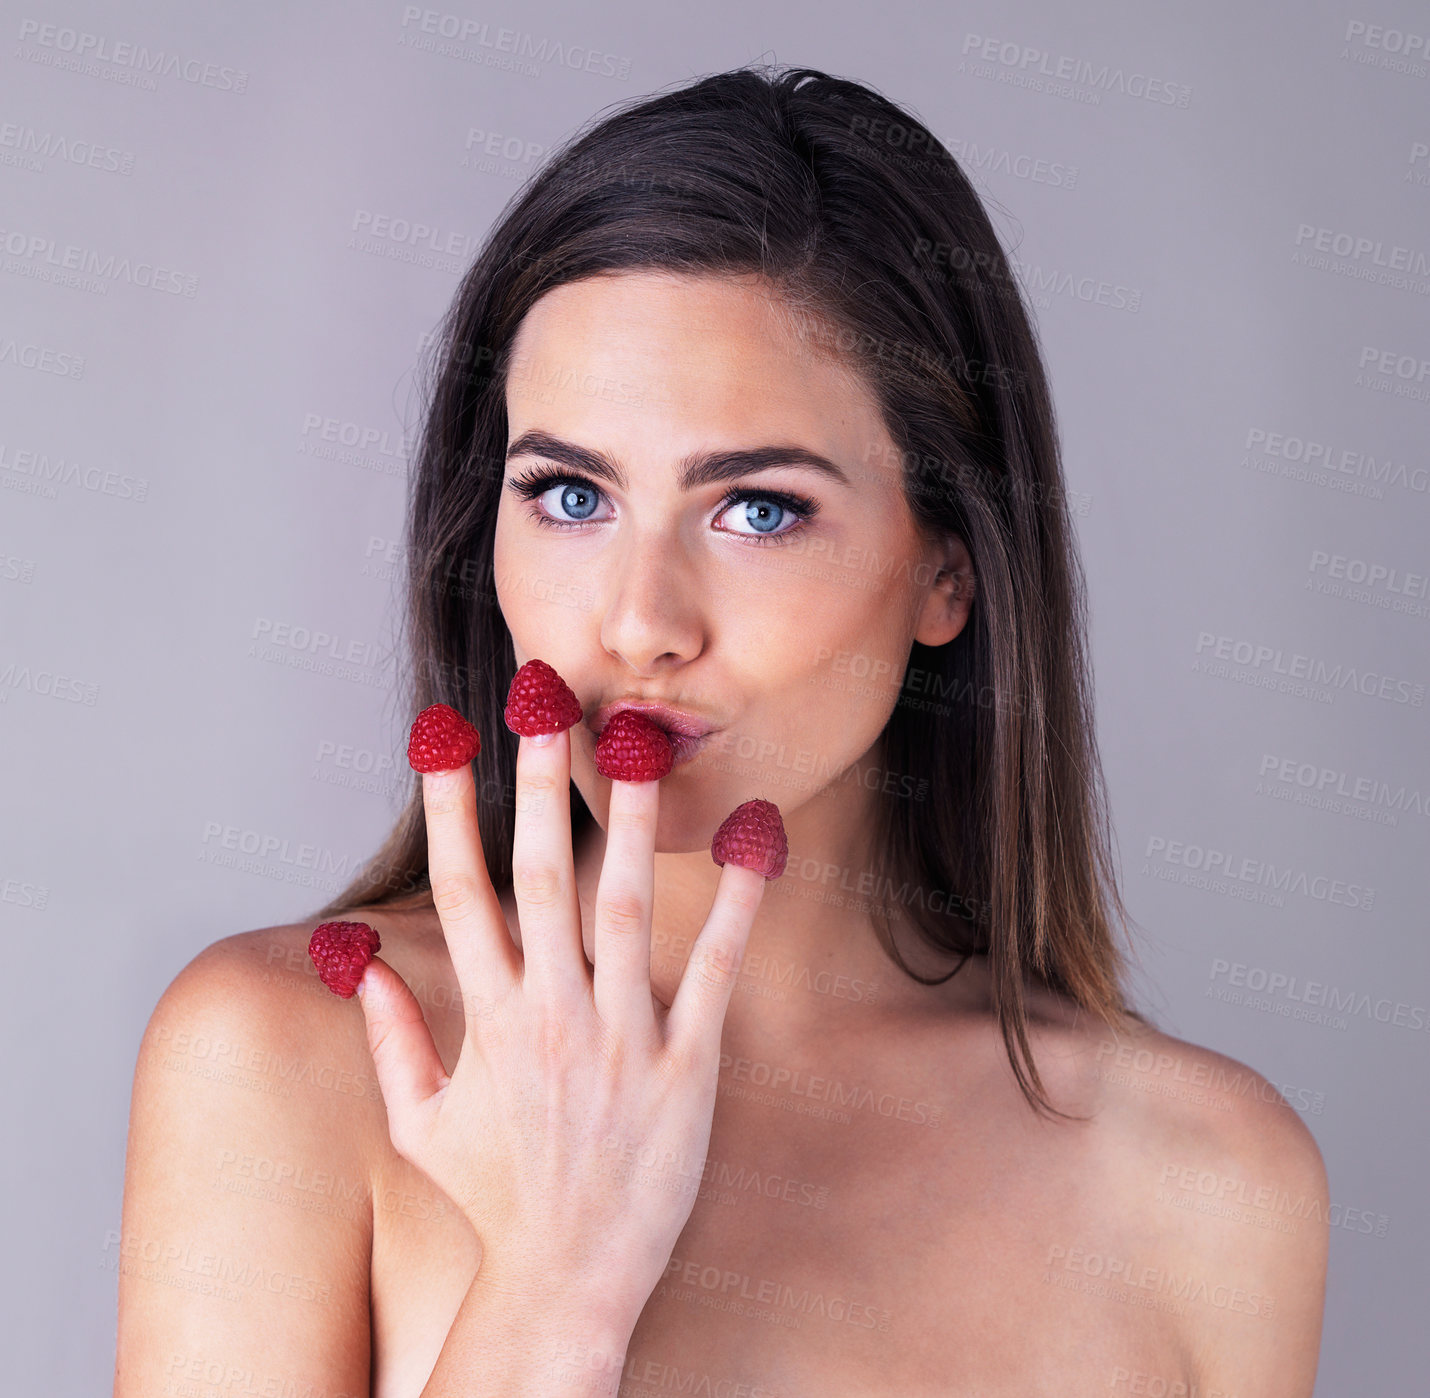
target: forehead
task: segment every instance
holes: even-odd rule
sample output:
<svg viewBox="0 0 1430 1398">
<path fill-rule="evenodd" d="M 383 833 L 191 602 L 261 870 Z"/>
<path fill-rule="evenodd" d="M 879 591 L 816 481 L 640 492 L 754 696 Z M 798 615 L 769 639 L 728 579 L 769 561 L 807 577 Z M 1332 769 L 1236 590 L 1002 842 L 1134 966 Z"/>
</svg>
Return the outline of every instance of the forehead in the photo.
<svg viewBox="0 0 1430 1398">
<path fill-rule="evenodd" d="M 752 277 L 694 277 L 645 270 L 602 275 L 559 286 L 540 298 L 523 319 L 513 345 L 506 390 L 512 438 L 531 426 L 579 438 L 583 431 L 657 434 L 669 453 L 682 431 L 692 435 L 689 450 L 716 445 L 710 439 L 733 432 L 745 446 L 755 439 L 797 441 L 860 469 L 884 436 L 882 420 L 868 387 L 850 368 L 827 353 L 765 281 Z"/>
</svg>

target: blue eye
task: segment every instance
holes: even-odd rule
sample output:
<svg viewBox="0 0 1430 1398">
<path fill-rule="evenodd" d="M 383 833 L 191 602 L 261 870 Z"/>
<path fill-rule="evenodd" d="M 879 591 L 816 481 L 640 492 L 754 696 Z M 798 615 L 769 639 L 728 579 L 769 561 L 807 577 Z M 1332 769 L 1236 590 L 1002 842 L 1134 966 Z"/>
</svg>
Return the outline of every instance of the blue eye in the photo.
<svg viewBox="0 0 1430 1398">
<path fill-rule="evenodd" d="M 554 502 L 528 512 L 541 527 L 564 529 L 591 522 L 601 491 L 587 478 L 546 468 L 538 468 L 511 479 L 508 486 L 521 498 L 543 506 L 542 496 L 554 495 Z M 743 520 L 753 532 L 732 528 L 720 529 L 759 545 L 780 542 L 803 529 L 820 509 L 816 501 L 784 491 L 735 488 L 720 503 L 717 519 L 736 505 L 744 505 Z M 789 517 L 796 522 L 782 528 Z"/>
<path fill-rule="evenodd" d="M 568 482 L 559 497 L 559 506 L 580 521 L 584 521 L 596 508 L 596 493 L 583 485 Z"/>
<path fill-rule="evenodd" d="M 750 497 L 743 501 L 745 507 L 744 518 L 758 533 L 767 535 L 776 532 L 780 521 L 772 516 L 789 514 L 787 510 L 777 501 L 761 497 Z"/>
</svg>

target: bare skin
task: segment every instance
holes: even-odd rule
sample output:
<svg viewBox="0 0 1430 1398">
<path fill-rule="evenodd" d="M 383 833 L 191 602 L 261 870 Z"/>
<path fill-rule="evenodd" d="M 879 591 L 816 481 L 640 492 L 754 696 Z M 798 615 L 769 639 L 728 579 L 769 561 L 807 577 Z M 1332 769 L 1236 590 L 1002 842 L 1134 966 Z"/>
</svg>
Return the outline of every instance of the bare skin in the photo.
<svg viewBox="0 0 1430 1398">
<path fill-rule="evenodd" d="M 1265 1079 L 1234 1060 L 1154 1032 L 1121 1041 L 1049 995 L 1032 992 L 1032 1046 L 1053 1104 L 1088 1121 L 1039 1121 L 1018 1092 L 990 1011 L 986 964 L 976 957 L 943 986 L 919 986 L 887 959 L 857 901 L 829 902 L 818 870 L 859 871 L 872 784 L 836 779 L 853 772 L 881 777 L 876 745 L 898 686 L 836 687 L 841 653 L 900 676 L 911 640 L 942 645 L 965 625 L 973 576 L 961 542 L 919 538 L 901 502 L 889 440 L 872 404 L 840 370 L 806 353 L 757 287 L 626 274 L 557 289 L 528 314 L 508 395 L 510 441 L 532 430 L 611 455 L 628 473 L 628 490 L 603 483 L 595 520 L 567 533 L 534 524 L 527 503 L 504 491 L 496 543 L 498 591 L 518 655 L 554 663 L 588 709 L 636 694 L 691 707 L 720 726 L 719 740 L 660 783 L 651 919 L 650 993 L 669 1007 L 722 873 L 708 857 L 709 832 L 738 802 L 760 794 L 780 804 L 791 841 L 791 871 L 765 889 L 722 1029 L 719 1083 L 701 1192 L 628 1342 L 621 1394 L 882 1395 L 1085 1393 L 1310 1395 L 1320 1330 L 1326 1248 L 1324 1167 L 1309 1131 Z M 211 1367 L 383 1398 L 420 1396 L 485 1252 L 463 1212 L 393 1147 L 362 1013 L 326 992 L 306 959 L 309 923 L 227 937 L 189 965 L 159 1003 L 140 1054 L 126 1179 L 118 1394 L 200 1392 Z M 804 552 L 734 539 L 746 504 L 719 508 L 725 484 L 679 492 L 674 467 L 688 451 L 796 442 L 848 468 L 850 488 L 783 465 L 746 482 L 814 496 L 821 504 Z M 446 932 L 432 908 L 351 911 L 381 930 L 383 959 L 414 992 L 448 1074 L 468 1032 Z M 571 729 L 570 772 L 600 825 L 572 854 L 583 948 L 592 957 L 611 785 L 594 771 L 594 733 Z M 246 1264 L 283 1282 L 207 1295 L 186 1280 L 234 1275 Z M 905 927 L 898 945 L 924 975 L 951 970 Z M 579 1391 L 583 1342 L 574 1328 L 558 1392 Z M 143 1270 L 179 1243 L 215 1262 Z M 500 905 L 515 947 L 523 948 L 519 899 L 507 892 Z M 909 566 L 869 588 L 870 559 L 892 557 Z M 1205 1180 L 1224 1198 L 1274 1201 L 1208 1211 Z M 222 1041 L 226 1076 L 208 1071 Z"/>
</svg>

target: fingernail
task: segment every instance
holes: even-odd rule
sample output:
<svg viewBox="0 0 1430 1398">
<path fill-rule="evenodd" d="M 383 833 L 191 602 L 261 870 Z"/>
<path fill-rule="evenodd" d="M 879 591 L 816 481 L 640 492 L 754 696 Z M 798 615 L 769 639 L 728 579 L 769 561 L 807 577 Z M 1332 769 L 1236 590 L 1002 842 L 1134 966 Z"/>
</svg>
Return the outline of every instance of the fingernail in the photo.
<svg viewBox="0 0 1430 1398">
<path fill-rule="evenodd" d="M 531 736 L 529 740 L 533 745 L 540 746 L 544 746 L 550 744 L 557 735 L 554 733 L 545 733 Z"/>
</svg>

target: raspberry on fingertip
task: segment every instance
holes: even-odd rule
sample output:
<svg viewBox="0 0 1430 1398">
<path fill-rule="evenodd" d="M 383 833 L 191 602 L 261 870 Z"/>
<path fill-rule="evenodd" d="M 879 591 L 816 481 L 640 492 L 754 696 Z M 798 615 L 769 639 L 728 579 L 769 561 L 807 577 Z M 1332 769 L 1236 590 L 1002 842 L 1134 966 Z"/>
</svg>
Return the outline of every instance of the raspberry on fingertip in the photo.
<svg viewBox="0 0 1430 1398">
<path fill-rule="evenodd" d="M 609 779 L 630 782 L 656 781 L 668 774 L 673 767 L 673 748 L 666 732 L 640 712 L 632 709 L 621 709 L 613 716 L 600 733 L 595 750 L 595 764 L 599 773 Z"/>
<path fill-rule="evenodd" d="M 367 967 L 381 946 L 379 934 L 366 923 L 354 921 L 329 921 L 316 926 L 310 936 L 308 951 L 322 981 L 334 994 L 346 999 L 352 998 Z"/>
<path fill-rule="evenodd" d="M 727 816 L 715 833 L 711 843 L 711 856 L 718 865 L 733 863 L 760 873 L 768 880 L 779 878 L 785 870 L 788 854 L 788 841 L 778 806 L 766 800 L 754 799 L 743 803 Z"/>
<path fill-rule="evenodd" d="M 481 751 L 481 740 L 477 729 L 455 709 L 444 703 L 434 703 L 419 713 L 411 728 L 408 746 L 408 761 L 414 770 L 425 773 L 453 770 L 467 765 Z"/>
<path fill-rule="evenodd" d="M 582 720 L 584 713 L 578 698 L 552 666 L 539 659 L 532 659 L 520 667 L 513 678 L 504 712 L 505 723 L 512 731 L 527 737 L 548 736 L 568 729 Z"/>
</svg>

